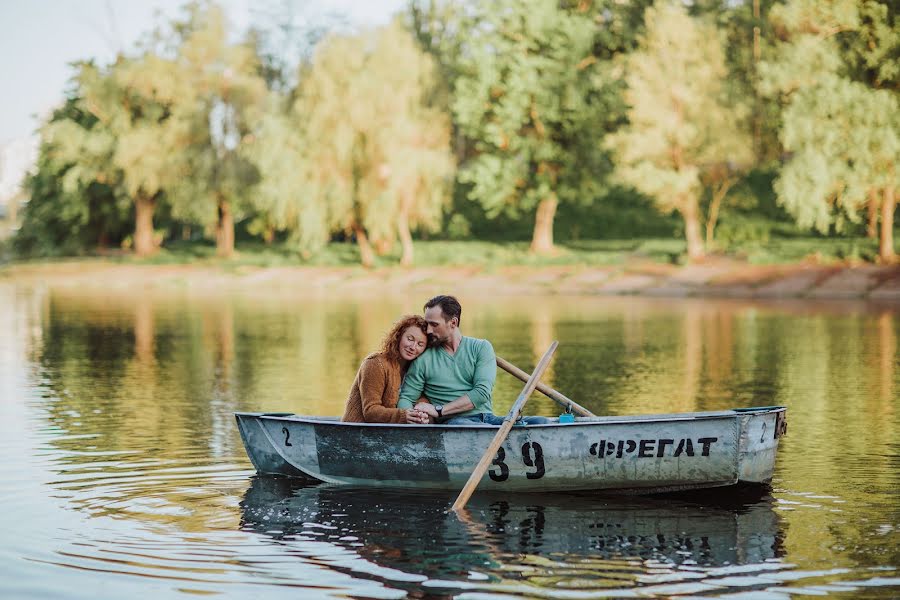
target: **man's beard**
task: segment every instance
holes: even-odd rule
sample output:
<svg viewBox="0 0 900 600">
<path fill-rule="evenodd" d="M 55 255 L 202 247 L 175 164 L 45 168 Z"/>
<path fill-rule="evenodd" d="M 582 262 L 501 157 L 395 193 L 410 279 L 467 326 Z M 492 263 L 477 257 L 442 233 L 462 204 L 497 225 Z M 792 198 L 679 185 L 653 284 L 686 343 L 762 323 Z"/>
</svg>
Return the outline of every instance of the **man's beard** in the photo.
<svg viewBox="0 0 900 600">
<path fill-rule="evenodd" d="M 428 338 L 428 344 L 427 344 L 429 348 L 433 348 L 441 345 L 442 341 L 436 335 L 431 334 L 427 336 Z"/>
</svg>

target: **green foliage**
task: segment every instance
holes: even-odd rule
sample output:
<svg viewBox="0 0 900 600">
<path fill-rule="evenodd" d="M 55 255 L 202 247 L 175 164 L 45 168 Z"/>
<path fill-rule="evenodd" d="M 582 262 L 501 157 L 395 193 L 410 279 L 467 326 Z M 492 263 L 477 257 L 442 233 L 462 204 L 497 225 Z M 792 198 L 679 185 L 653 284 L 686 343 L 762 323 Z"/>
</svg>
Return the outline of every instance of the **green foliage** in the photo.
<svg viewBox="0 0 900 600">
<path fill-rule="evenodd" d="M 900 186 L 900 171 L 893 167 L 900 152 L 900 103 L 895 92 L 873 88 L 853 79 L 854 65 L 848 64 L 835 35 L 856 41 L 850 46 L 859 47 L 861 21 L 858 3 L 847 0 L 816 2 L 812 0 L 793 0 L 773 12 L 773 18 L 784 33 L 778 59 L 764 65 L 765 91 L 781 96 L 785 106 L 780 136 L 784 147 L 791 154 L 775 186 L 780 203 L 794 216 L 800 226 L 827 232 L 832 227 L 842 230 L 848 222 L 860 222 L 860 209 L 868 202 L 870 189 L 886 186 Z M 889 67 L 883 73 L 892 73 Z"/>
<path fill-rule="evenodd" d="M 556 265 L 587 266 L 619 265 L 632 258 L 669 263 L 676 259 L 684 250 L 684 244 L 681 240 L 663 239 L 646 239 L 642 240 L 587 240 L 560 244 L 559 251 L 555 256 L 542 256 L 529 252 L 528 242 L 448 241 L 415 241 L 415 251 L 418 266 L 477 266 L 490 268 L 519 265 L 546 266 Z M 122 257 L 116 260 L 145 264 L 173 264 L 196 263 L 237 268 L 248 266 L 257 267 L 275 267 L 301 264 L 307 266 L 346 267 L 359 266 L 360 256 L 358 245 L 347 242 L 331 242 L 312 255 L 303 257 L 292 242 L 264 244 L 257 241 L 244 244 L 239 255 L 225 259 L 216 256 L 214 246 L 201 242 L 174 242 L 149 258 Z M 396 267 L 402 255 L 396 250 L 375 258 L 374 267 Z"/>
<path fill-rule="evenodd" d="M 775 264 L 792 263 L 806 260 L 821 263 L 852 261 L 873 261 L 878 254 L 878 240 L 863 237 L 841 238 L 782 238 L 774 237 L 761 244 L 743 244 L 743 254 L 750 264 Z"/>
<path fill-rule="evenodd" d="M 278 95 L 271 94 L 251 148 L 253 159 L 260 171 L 261 179 L 249 199 L 255 214 L 250 226 L 255 234 L 265 234 L 269 232 L 289 232 L 298 248 L 305 251 L 321 248 L 328 240 L 329 231 L 324 214 L 325 207 L 312 198 L 312 182 L 311 166 L 305 150 L 306 144 L 301 134 L 299 119 L 281 106 L 282 102 Z"/>
<path fill-rule="evenodd" d="M 838 36 L 837 41 L 853 78 L 875 88 L 900 91 L 900 23 L 897 19 L 897 2 L 873 0 L 862 0 L 857 4 L 858 16 L 857 26 L 851 34 Z"/>
<path fill-rule="evenodd" d="M 410 227 L 431 230 L 438 228 L 447 196 L 445 188 L 455 168 L 449 149 L 449 124 L 446 116 L 427 103 L 434 84 L 435 68 L 432 59 L 418 48 L 412 36 L 396 22 L 380 29 L 351 36 L 331 36 L 322 42 L 302 85 L 294 110 L 305 143 L 304 154 L 308 164 L 297 185 L 304 183 L 307 207 L 298 214 L 314 223 L 303 228 L 308 231 L 352 231 L 361 241 L 365 235 L 388 246 Z M 306 235 L 304 239 L 321 243 L 325 235 Z"/>
<path fill-rule="evenodd" d="M 600 192 L 603 175 L 611 170 L 606 153 L 596 142 L 608 127 L 610 115 L 620 113 L 614 109 L 620 100 L 607 65 L 600 65 L 593 53 L 597 28 L 592 11 L 585 5 L 570 5 L 552 0 L 533 2 L 505 0 L 475 3 L 469 28 L 465 30 L 466 45 L 454 91 L 453 113 L 458 127 L 472 142 L 474 152 L 460 173 L 460 182 L 470 185 L 469 196 L 483 205 L 489 219 L 503 213 L 515 217 L 531 212 L 540 201 L 591 202 Z"/>
<path fill-rule="evenodd" d="M 251 159 L 250 147 L 253 132 L 262 116 L 267 89 L 265 81 L 259 74 L 260 68 L 254 48 L 247 43 L 229 43 L 223 10 L 216 5 L 189 5 L 187 18 L 174 26 L 173 42 L 177 67 L 174 73 L 185 93 L 172 106 L 173 119 L 177 124 L 181 135 L 174 169 L 185 178 L 168 195 L 174 217 L 207 226 L 231 227 L 221 221 L 224 211 L 233 212 L 236 218 L 241 219 L 248 209 L 249 192 L 259 179 L 258 169 Z"/>
<path fill-rule="evenodd" d="M 66 102 L 41 128 L 40 155 L 27 184 L 30 199 L 12 245 L 19 256 L 84 254 L 105 246 L 153 250 L 160 239 L 170 249 L 147 261 L 212 260 L 211 233 L 223 248 L 237 241 L 249 250 L 247 264 L 343 264 L 361 259 L 370 264 L 411 263 L 414 249 L 427 264 L 459 260 L 483 264 L 552 264 L 554 260 L 617 261 L 632 252 L 678 261 L 685 243 L 674 239 L 667 250 L 639 249 L 640 239 L 687 235 L 689 255 L 703 250 L 701 221 L 716 250 L 756 256 L 772 244 L 797 243 L 814 255 L 807 228 L 836 246 L 820 255 L 870 258 L 870 243 L 842 246 L 886 214 L 872 211 L 900 186 L 896 157 L 900 155 L 900 37 L 894 4 L 888 0 L 760 0 L 761 18 L 753 14 L 753 3 L 720 1 L 412 0 L 400 23 L 338 36 L 339 17 L 304 23 L 288 2 L 268 12 L 242 42 L 229 35 L 223 11 L 214 1 L 189 2 L 182 17 L 158 27 L 138 48 L 103 66 L 90 61 L 76 64 Z M 533 244 L 563 242 L 559 255 L 539 258 L 523 251 L 529 237 Z M 607 243 L 630 247 L 578 259 L 582 250 Z M 412 232 L 424 240 L 455 240 L 442 251 L 439 242 L 412 245 Z M 789 245 L 770 259 L 805 254 Z M 356 239 L 360 246 L 332 242 Z"/>
<path fill-rule="evenodd" d="M 616 187 L 611 188 L 592 203 L 565 203 L 560 206 L 554 221 L 554 239 L 563 243 L 581 240 L 620 240 L 634 238 L 651 238 L 679 235 L 683 233 L 683 225 L 677 217 L 657 211 L 651 199 L 638 193 L 632 188 Z M 458 217 L 464 218 L 470 227 L 471 239 L 490 241 L 525 241 L 531 238 L 535 210 L 523 214 L 522 218 L 515 218 L 504 214 L 488 219 L 482 206 L 464 199 L 457 199 L 451 222 Z M 451 239 L 460 239 L 451 235 L 447 235 Z"/>
<path fill-rule="evenodd" d="M 718 0 L 702 0 L 691 3 L 691 13 L 698 16 L 704 16 L 714 21 L 724 40 L 723 48 L 729 76 L 724 83 L 729 97 L 742 99 L 750 107 L 749 126 L 752 133 L 756 167 L 768 167 L 777 161 L 782 151 L 778 138 L 778 129 L 780 121 L 780 104 L 775 100 L 759 93 L 759 64 L 761 59 L 770 58 L 773 51 L 774 28 L 766 17 L 779 0 L 757 0 L 741 2 L 722 2 Z"/>
<path fill-rule="evenodd" d="M 646 34 L 639 49 L 628 57 L 626 74 L 629 124 L 619 133 L 611 137 L 606 146 L 617 151 L 618 174 L 622 181 L 656 200 L 658 208 L 663 212 L 678 211 L 685 217 L 691 256 L 702 254 L 702 242 L 699 238 L 698 205 L 704 179 L 720 178 L 717 171 L 728 173 L 750 162 L 750 140 L 743 125 L 747 109 L 734 99 L 729 99 L 724 84 L 728 76 L 719 33 L 711 23 L 689 16 L 680 3 L 662 2 L 646 11 Z"/>
<path fill-rule="evenodd" d="M 117 245 L 125 238 L 132 226 L 133 214 L 130 201 L 123 192 L 120 175 L 116 170 L 104 168 L 111 161 L 110 138 L 97 118 L 83 109 L 84 98 L 70 97 L 63 106 L 55 111 L 41 133 L 42 141 L 34 173 L 26 179 L 25 186 L 30 199 L 22 216 L 22 225 L 12 242 L 16 254 L 23 256 L 57 256 L 83 253 L 97 246 Z"/>
<path fill-rule="evenodd" d="M 447 234 L 450 239 L 459 240 L 466 239 L 471 236 L 471 225 L 468 219 L 461 214 L 457 213 L 450 218 L 446 228 Z"/>
<path fill-rule="evenodd" d="M 740 179 L 729 192 L 730 201 L 722 210 L 716 232 L 715 242 L 718 250 L 740 253 L 744 249 L 767 243 L 772 238 L 797 237 L 808 237 L 808 233 L 796 226 L 784 208 L 777 203 L 777 197 L 773 187 L 777 172 L 772 170 L 752 170 Z"/>
</svg>

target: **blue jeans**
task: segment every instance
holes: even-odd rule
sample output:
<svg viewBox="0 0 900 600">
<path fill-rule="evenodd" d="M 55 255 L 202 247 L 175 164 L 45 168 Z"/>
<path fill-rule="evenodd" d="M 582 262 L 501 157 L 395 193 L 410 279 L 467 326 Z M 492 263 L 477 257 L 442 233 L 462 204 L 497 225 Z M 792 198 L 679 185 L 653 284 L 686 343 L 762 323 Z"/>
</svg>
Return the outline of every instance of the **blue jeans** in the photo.
<svg viewBox="0 0 900 600">
<path fill-rule="evenodd" d="M 482 424 L 496 426 L 502 425 L 505 417 L 496 415 L 492 413 L 480 413 L 475 415 L 451 417 L 442 424 L 457 425 L 461 425 Z M 522 416 L 516 422 L 515 426 L 524 425 L 529 425 L 546 424 L 551 422 L 549 418 L 538 416 Z"/>
</svg>

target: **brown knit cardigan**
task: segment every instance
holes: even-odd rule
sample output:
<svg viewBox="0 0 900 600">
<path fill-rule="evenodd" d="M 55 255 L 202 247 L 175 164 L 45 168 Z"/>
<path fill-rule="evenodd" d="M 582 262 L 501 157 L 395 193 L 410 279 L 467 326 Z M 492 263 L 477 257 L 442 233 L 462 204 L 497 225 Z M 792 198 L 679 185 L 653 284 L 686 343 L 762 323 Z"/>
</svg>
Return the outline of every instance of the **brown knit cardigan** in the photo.
<svg viewBox="0 0 900 600">
<path fill-rule="evenodd" d="M 399 366 L 393 366 L 380 352 L 366 357 L 360 367 L 351 388 L 342 421 L 349 422 L 406 423 L 406 410 L 396 408 L 398 402 L 401 382 L 401 374 Z"/>
</svg>

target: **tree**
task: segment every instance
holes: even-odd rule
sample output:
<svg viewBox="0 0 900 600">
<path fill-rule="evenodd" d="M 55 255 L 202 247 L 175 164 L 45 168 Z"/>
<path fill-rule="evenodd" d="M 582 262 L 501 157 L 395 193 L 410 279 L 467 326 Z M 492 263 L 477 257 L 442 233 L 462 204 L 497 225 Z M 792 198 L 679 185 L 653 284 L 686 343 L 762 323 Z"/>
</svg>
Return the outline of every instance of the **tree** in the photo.
<svg viewBox="0 0 900 600">
<path fill-rule="evenodd" d="M 597 31 L 595 10 L 589 4 L 542 0 L 530 3 L 520 0 L 500 0 L 477 2 L 467 22 L 466 46 L 461 52 L 459 72 L 455 83 L 453 113 L 457 126 L 470 141 L 474 155 L 462 166 L 460 181 L 471 186 L 469 197 L 482 203 L 490 217 L 504 212 L 513 215 L 536 210 L 531 249 L 537 253 L 553 252 L 553 224 L 559 201 L 592 201 L 600 190 L 601 180 L 610 169 L 606 152 L 595 140 L 604 133 L 611 105 L 617 102 L 594 53 Z"/>
<path fill-rule="evenodd" d="M 63 188 L 68 194 L 86 190 L 95 183 L 110 186 L 116 196 L 124 194 L 133 201 L 135 210 L 134 249 L 139 256 L 145 256 L 156 250 L 157 242 L 154 238 L 153 217 L 156 206 L 168 186 L 174 185 L 172 174 L 172 145 L 176 136 L 171 111 L 175 99 L 182 92 L 168 74 L 172 65 L 148 52 L 132 58 L 121 56 L 111 65 L 101 68 L 90 62 L 79 64 L 76 79 L 77 111 L 90 116 L 90 127 L 85 127 L 85 122 L 67 118 L 53 121 L 46 128 L 45 135 L 52 146 L 57 163 L 70 165 L 63 178 Z"/>
<path fill-rule="evenodd" d="M 285 231 L 289 233 L 292 242 L 305 257 L 328 243 L 330 233 L 327 212 L 327 204 L 316 199 L 315 176 L 308 146 L 302 134 L 303 128 L 299 115 L 294 114 L 292 109 L 285 110 L 282 106 L 283 100 L 278 93 L 270 94 L 268 105 L 256 134 L 256 140 L 252 147 L 252 159 L 260 171 L 260 181 L 254 190 L 250 202 L 256 214 L 249 227 L 252 233 L 262 233 L 266 241 L 272 240 L 276 231 Z"/>
<path fill-rule="evenodd" d="M 110 137 L 99 132 L 103 127 L 95 117 L 83 110 L 83 99 L 73 90 L 62 106 L 55 111 L 40 130 L 41 141 L 34 171 L 26 179 L 25 186 L 29 200 L 23 215 L 22 226 L 13 240 L 16 250 L 25 255 L 74 254 L 97 245 L 118 244 L 133 231 L 133 204 L 122 186 L 121 173 L 111 167 L 113 143 Z"/>
<path fill-rule="evenodd" d="M 752 0 L 739 2 L 716 0 L 696 0 L 685 4 L 690 7 L 688 12 L 695 16 L 703 16 L 714 21 L 722 36 L 725 60 L 729 73 L 726 83 L 730 95 L 744 99 L 744 103 L 751 107 L 751 113 L 748 117 L 748 130 L 752 131 L 755 167 L 769 169 L 779 158 L 782 149 L 778 139 L 779 105 L 776 101 L 759 93 L 759 63 L 772 52 L 773 27 L 767 17 L 771 8 L 781 0 Z"/>
<path fill-rule="evenodd" d="M 450 147 L 450 126 L 448 114 L 432 102 L 437 82 L 436 64 L 430 56 L 421 51 L 410 33 L 397 22 L 378 33 L 378 50 L 369 56 L 368 69 L 374 76 L 360 80 L 362 97 L 376 98 L 378 115 L 374 131 L 382 160 L 378 174 L 385 179 L 383 197 L 393 198 L 395 203 L 395 220 L 392 226 L 376 235 L 390 243 L 397 235 L 402 245 L 401 265 L 408 266 L 413 263 L 412 227 L 434 231 L 439 228 L 449 194 L 449 186 L 456 172 L 456 165 Z M 395 67 L 400 64 L 404 65 L 402 72 Z"/>
<path fill-rule="evenodd" d="M 412 262 L 409 227 L 437 227 L 446 196 L 440 185 L 453 174 L 453 162 L 449 152 L 449 125 L 446 117 L 428 104 L 429 94 L 435 84 L 433 60 L 419 49 L 411 35 L 397 22 L 379 29 L 352 36 L 330 36 L 318 48 L 312 66 L 302 82 L 294 113 L 303 124 L 302 134 L 310 162 L 309 194 L 316 207 L 312 212 L 332 230 L 345 231 L 355 236 L 364 266 L 375 264 L 370 239 L 392 242 L 399 233 L 404 245 L 404 264 Z"/>
<path fill-rule="evenodd" d="M 179 128 L 178 171 L 184 178 L 181 185 L 170 194 L 174 215 L 215 226 L 217 254 L 226 257 L 234 253 L 234 222 L 246 208 L 250 191 L 259 180 L 259 172 L 251 157 L 252 135 L 261 118 L 266 92 L 265 80 L 261 77 L 255 50 L 249 43 L 233 44 L 228 41 L 224 12 L 214 4 L 191 4 L 185 22 L 174 24 L 175 59 L 178 69 L 173 75 L 180 81 L 184 93 L 172 107 L 173 117 Z"/>
<path fill-rule="evenodd" d="M 882 222 L 879 256 L 885 263 L 895 260 L 892 235 L 895 192 L 900 184 L 895 158 L 900 154 L 900 103 L 895 90 L 872 87 L 873 82 L 897 79 L 896 68 L 879 68 L 858 80 L 867 51 L 879 56 L 883 49 L 875 45 L 862 44 L 869 50 L 858 52 L 856 61 L 847 61 L 855 55 L 846 49 L 860 48 L 857 38 L 863 27 L 858 3 L 850 0 L 815 2 L 811 0 L 793 0 L 772 12 L 772 18 L 781 36 L 778 58 L 764 65 L 766 92 L 778 96 L 785 105 L 780 136 L 783 146 L 790 154 L 775 185 L 779 201 L 796 219 L 800 225 L 826 232 L 832 227 L 842 229 L 847 221 L 859 222 L 861 209 L 875 205 L 881 196 Z"/>
<path fill-rule="evenodd" d="M 608 147 L 617 150 L 617 174 L 626 183 L 654 199 L 659 209 L 665 212 L 678 211 L 684 219 L 688 254 L 690 260 L 701 258 L 706 252 L 701 234 L 700 195 L 705 182 L 713 187 L 714 203 L 726 193 L 732 173 L 752 159 L 752 143 L 743 125 L 746 112 L 741 104 L 728 98 L 725 81 L 728 76 L 718 30 L 710 22 L 689 16 L 679 2 L 661 2 L 645 11 L 646 32 L 638 50 L 627 59 L 626 75 L 629 124 L 608 141 Z"/>
</svg>

